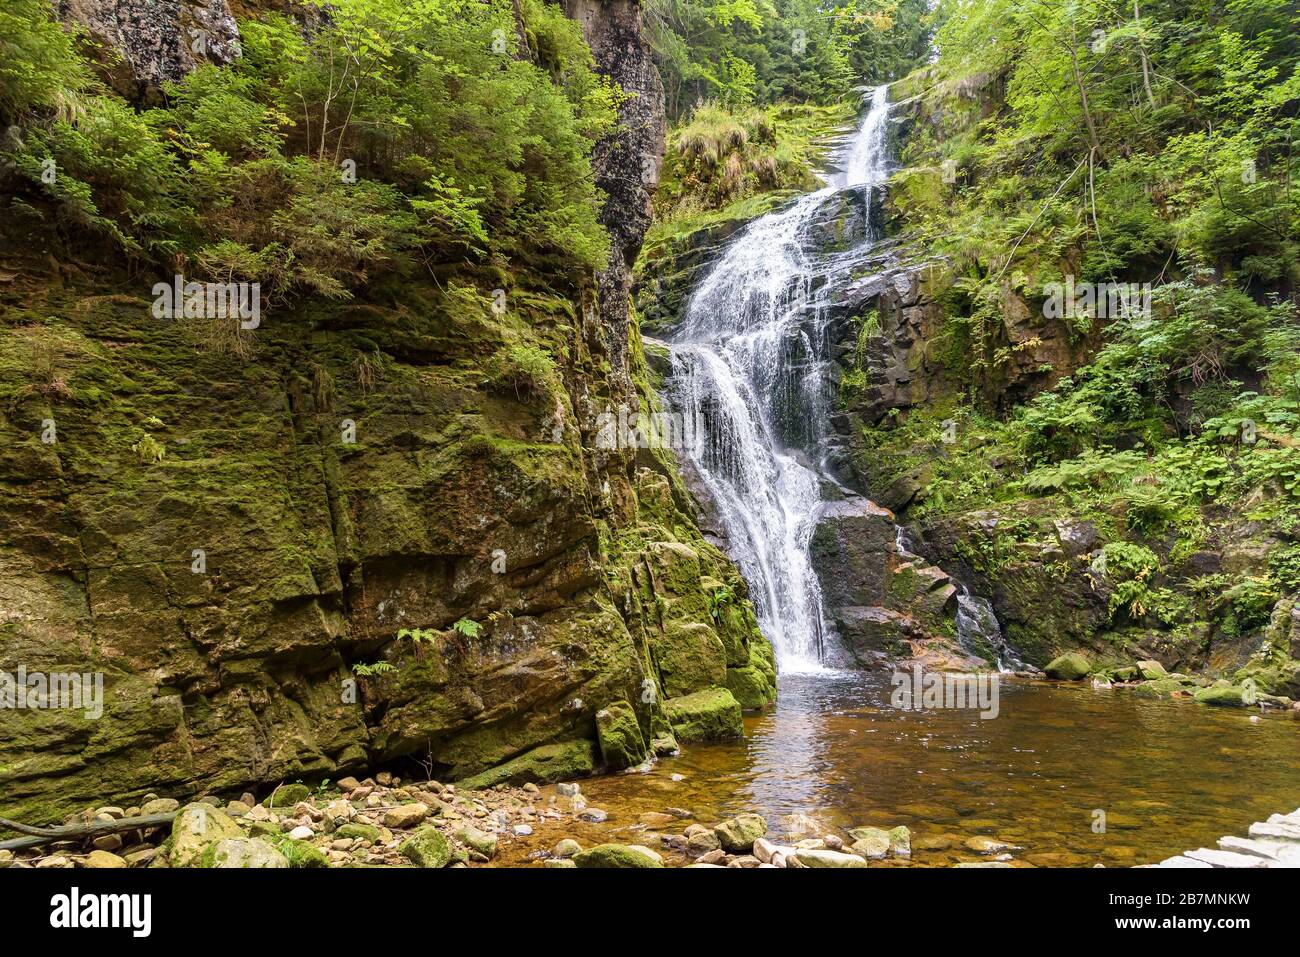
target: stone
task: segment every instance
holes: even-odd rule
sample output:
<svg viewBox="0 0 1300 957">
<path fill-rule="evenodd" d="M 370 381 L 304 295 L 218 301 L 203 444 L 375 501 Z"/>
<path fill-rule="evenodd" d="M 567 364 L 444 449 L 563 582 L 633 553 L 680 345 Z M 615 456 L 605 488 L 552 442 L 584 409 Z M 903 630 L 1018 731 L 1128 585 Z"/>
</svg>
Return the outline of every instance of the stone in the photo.
<svg viewBox="0 0 1300 957">
<path fill-rule="evenodd" d="M 181 809 L 172 822 L 172 844 L 170 859 L 173 866 L 180 867 L 196 866 L 205 850 L 220 840 L 242 838 L 244 833 L 230 817 L 208 804 L 196 802 Z"/>
<path fill-rule="evenodd" d="M 309 840 L 313 838 L 315 833 L 310 826 L 301 825 L 294 828 L 289 832 L 288 837 L 294 840 Z"/>
<path fill-rule="evenodd" d="M 661 857 L 651 849 L 636 845 L 628 845 L 607 843 L 576 853 L 572 859 L 577 867 L 584 868 L 657 868 L 663 866 Z"/>
<path fill-rule="evenodd" d="M 458 828 L 453 832 L 454 837 L 463 844 L 481 854 L 488 859 L 494 858 L 498 848 L 498 838 L 494 835 L 483 831 L 471 826 L 466 825 Z"/>
<path fill-rule="evenodd" d="M 462 789 L 485 789 L 501 783 L 530 781 L 544 783 L 593 774 L 596 768 L 598 747 L 594 741 L 579 740 L 542 745 L 491 769 L 463 779 L 459 782 Z"/>
<path fill-rule="evenodd" d="M 529 836 L 534 832 L 531 826 L 527 824 L 517 824 L 512 827 L 512 833 L 516 836 Z"/>
<path fill-rule="evenodd" d="M 562 782 L 556 785 L 556 792 L 558 796 L 571 798 L 576 797 L 580 792 L 580 785 L 576 782 Z"/>
<path fill-rule="evenodd" d="M 723 688 L 711 688 L 684 696 L 665 700 L 662 707 L 677 739 L 686 742 L 725 740 L 743 737 L 744 731 L 742 709 L 731 693 Z"/>
<path fill-rule="evenodd" d="M 90 852 L 83 863 L 84 867 L 98 869 L 125 868 L 129 866 L 127 861 L 121 857 L 108 851 L 96 849 Z"/>
<path fill-rule="evenodd" d="M 639 822 L 651 828 L 662 828 L 672 823 L 677 819 L 674 815 L 662 812 L 652 812 L 642 813 L 639 817 Z"/>
<path fill-rule="evenodd" d="M 425 804 L 416 802 L 398 805 L 385 811 L 382 820 L 384 826 L 393 829 L 403 829 L 413 827 L 419 824 L 429 817 L 429 809 Z"/>
<path fill-rule="evenodd" d="M 141 816 L 150 816 L 169 813 L 179 810 L 180 805 L 177 800 L 169 798 L 157 798 L 146 802 L 141 806 Z"/>
<path fill-rule="evenodd" d="M 967 839 L 963 843 L 966 848 L 980 854 L 998 854 L 1006 851 L 1019 849 L 1009 843 L 1001 841 L 985 836 L 975 836 Z"/>
<path fill-rule="evenodd" d="M 257 838 L 235 838 L 218 841 L 205 852 L 202 861 L 202 866 L 223 869 L 284 869 L 290 866 L 287 858 L 267 842 Z"/>
<path fill-rule="evenodd" d="M 897 826 L 889 830 L 890 851 L 895 857 L 907 859 L 911 857 L 911 833 L 909 828 L 905 826 Z"/>
<path fill-rule="evenodd" d="M 603 823 L 608 817 L 607 812 L 599 808 L 586 808 L 578 814 L 578 818 L 583 821 L 590 823 Z"/>
<path fill-rule="evenodd" d="M 1246 699 L 1247 695 L 1244 688 L 1240 686 L 1219 686 L 1200 689 L 1193 693 L 1193 700 L 1199 703 L 1212 706 L 1229 707 L 1244 707 L 1248 706 Z"/>
<path fill-rule="evenodd" d="M 598 741 L 603 762 L 608 770 L 616 771 L 639 765 L 649 755 L 635 712 L 630 704 L 625 701 L 617 701 L 598 711 L 595 716 Z"/>
<path fill-rule="evenodd" d="M 380 830 L 377 826 L 359 822 L 349 822 L 338 827 L 335 833 L 338 837 L 369 841 L 374 844 L 380 842 Z"/>
<path fill-rule="evenodd" d="M 1147 680 L 1154 680 L 1166 677 L 1168 673 L 1160 662 L 1153 660 L 1142 660 L 1136 662 L 1135 665 L 1142 677 Z"/>
<path fill-rule="evenodd" d="M 92 840 L 92 845 L 95 849 L 112 852 L 120 849 L 123 845 L 123 837 L 118 833 L 99 835 Z"/>
<path fill-rule="evenodd" d="M 241 818 L 249 814 L 250 808 L 241 801 L 232 801 L 227 803 L 225 809 L 225 813 L 232 818 Z"/>
<path fill-rule="evenodd" d="M 438 828 L 431 825 L 425 825 L 418 828 L 399 846 L 399 853 L 416 866 L 424 868 L 441 868 L 447 866 L 453 858 L 453 850 L 450 843 Z"/>
<path fill-rule="evenodd" d="M 889 852 L 891 845 L 891 839 L 890 832 L 878 827 L 858 827 L 848 830 L 849 835 L 854 839 L 849 849 L 852 853 L 870 860 L 876 860 L 885 858 Z"/>
<path fill-rule="evenodd" d="M 867 861 L 862 857 L 856 854 L 846 853 L 824 849 L 811 849 L 797 848 L 794 852 L 794 857 L 803 867 L 814 868 L 860 868 L 868 866 Z"/>
<path fill-rule="evenodd" d="M 565 858 L 548 858 L 543 861 L 543 866 L 549 868 L 572 869 L 578 867 L 573 860 Z"/>
<path fill-rule="evenodd" d="M 711 830 L 695 824 L 694 829 L 688 828 L 686 832 L 687 842 L 687 853 L 694 855 L 701 855 L 720 848 L 719 837 Z"/>
<path fill-rule="evenodd" d="M 1078 680 L 1087 676 L 1091 670 L 1091 665 L 1085 657 L 1077 652 L 1069 652 L 1052 660 L 1044 669 L 1048 677 L 1060 680 Z"/>
<path fill-rule="evenodd" d="M 553 851 L 554 855 L 559 858 L 571 858 L 582 850 L 581 846 L 577 841 L 570 838 L 566 838 L 559 841 Z"/>
<path fill-rule="evenodd" d="M 758 814 L 746 813 L 724 821 L 715 826 L 714 831 L 722 848 L 730 853 L 740 853 L 749 851 L 757 839 L 767 835 L 767 822 Z"/>
<path fill-rule="evenodd" d="M 722 863 L 726 858 L 726 854 L 721 848 L 717 848 L 704 854 L 699 857 L 697 863 L 709 865 L 717 865 Z"/>
</svg>

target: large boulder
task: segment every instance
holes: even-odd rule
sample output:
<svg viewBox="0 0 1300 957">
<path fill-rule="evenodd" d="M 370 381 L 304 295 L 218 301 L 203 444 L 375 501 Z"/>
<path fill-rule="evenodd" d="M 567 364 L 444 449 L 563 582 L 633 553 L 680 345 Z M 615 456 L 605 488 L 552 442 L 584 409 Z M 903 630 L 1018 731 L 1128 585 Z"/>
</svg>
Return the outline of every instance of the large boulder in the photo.
<svg viewBox="0 0 1300 957">
<path fill-rule="evenodd" d="M 630 704 L 625 701 L 616 701 L 596 713 L 597 734 L 603 762 L 607 770 L 616 771 L 641 764 L 647 758 L 647 749 L 635 712 Z"/>
<path fill-rule="evenodd" d="M 1077 652 L 1069 652 L 1058 657 L 1049 662 L 1044 669 L 1048 677 L 1060 680 L 1078 680 L 1087 676 L 1091 670 L 1091 666 L 1088 660 L 1081 654 Z"/>
<path fill-rule="evenodd" d="M 235 821 L 221 811 L 207 803 L 197 802 L 186 806 L 179 811 L 172 824 L 172 844 L 169 858 L 172 866 L 181 867 L 198 866 L 205 851 L 221 840 L 243 838 L 244 834 Z"/>
<path fill-rule="evenodd" d="M 688 695 L 663 701 L 663 709 L 677 739 L 684 742 L 734 739 L 744 736 L 743 716 L 740 705 L 730 691 L 723 688 L 711 688 Z"/>
</svg>

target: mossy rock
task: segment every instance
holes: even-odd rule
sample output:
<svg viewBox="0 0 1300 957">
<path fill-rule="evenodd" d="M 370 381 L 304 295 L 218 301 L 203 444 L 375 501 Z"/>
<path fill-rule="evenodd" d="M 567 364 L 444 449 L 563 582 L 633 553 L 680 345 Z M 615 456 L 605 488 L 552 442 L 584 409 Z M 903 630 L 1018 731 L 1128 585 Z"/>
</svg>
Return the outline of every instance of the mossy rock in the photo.
<svg viewBox="0 0 1300 957">
<path fill-rule="evenodd" d="M 664 865 L 653 852 L 638 846 L 609 843 L 599 845 L 577 853 L 571 859 L 577 868 L 660 868 Z"/>
<path fill-rule="evenodd" d="M 684 742 L 726 740 L 744 737 L 742 708 L 731 692 L 724 688 L 711 688 L 688 695 L 663 701 L 663 710 L 678 740 Z"/>
<path fill-rule="evenodd" d="M 1044 669 L 1048 677 L 1060 680 L 1079 680 L 1087 676 L 1091 670 L 1091 666 L 1088 660 L 1081 654 L 1077 652 L 1069 652 L 1052 660 Z"/>
<path fill-rule="evenodd" d="M 467 789 L 487 788 L 503 783 L 546 783 L 588 776 L 594 773 L 596 766 L 596 745 L 587 739 L 540 746 L 499 766 L 459 781 L 460 787 Z"/>
<path fill-rule="evenodd" d="M 313 793 L 312 789 L 303 783 L 292 783 L 278 787 L 262 802 L 264 806 L 270 809 L 277 808 L 291 808 L 298 803 L 311 797 Z"/>
<path fill-rule="evenodd" d="M 607 770 L 616 771 L 639 765 L 647 758 L 647 749 L 635 712 L 630 704 L 625 701 L 616 701 L 597 712 L 595 716 L 598 740 L 603 762 Z"/>
<path fill-rule="evenodd" d="M 328 858 L 318 847 L 307 841 L 286 838 L 277 843 L 278 851 L 285 856 L 291 868 L 323 868 L 329 866 Z"/>
<path fill-rule="evenodd" d="M 380 830 L 377 826 L 359 823 L 348 823 L 339 827 L 335 832 L 335 837 L 369 841 L 376 844 L 380 839 L 381 835 Z"/>
<path fill-rule="evenodd" d="M 1248 707 L 1252 702 L 1247 700 L 1250 695 L 1243 686 L 1215 686 L 1198 690 L 1193 695 L 1193 700 L 1199 703 L 1213 706 L 1230 707 Z"/>
<path fill-rule="evenodd" d="M 453 849 L 451 844 L 438 828 L 431 825 L 426 825 L 419 828 L 399 846 L 399 853 L 418 867 L 429 868 L 444 868 L 453 858 Z"/>
<path fill-rule="evenodd" d="M 199 865 L 202 857 L 214 844 L 226 839 L 242 839 L 246 836 L 235 822 L 223 812 L 206 803 L 196 802 L 186 806 L 178 812 L 172 823 L 170 859 L 172 866 L 183 867 Z"/>
<path fill-rule="evenodd" d="M 269 843 L 258 838 L 227 838 L 208 846 L 200 857 L 199 866 L 205 868 L 234 869 L 283 869 L 292 866 L 287 858 Z"/>
</svg>

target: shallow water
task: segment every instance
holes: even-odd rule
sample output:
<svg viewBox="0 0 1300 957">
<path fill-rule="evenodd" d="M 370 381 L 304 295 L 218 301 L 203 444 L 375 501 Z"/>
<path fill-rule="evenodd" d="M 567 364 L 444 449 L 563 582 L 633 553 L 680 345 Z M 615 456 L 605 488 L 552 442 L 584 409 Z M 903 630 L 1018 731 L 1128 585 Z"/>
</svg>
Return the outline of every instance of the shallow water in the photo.
<svg viewBox="0 0 1300 957">
<path fill-rule="evenodd" d="M 679 757 L 660 760 L 650 772 L 617 775 L 581 782 L 588 803 L 610 814 L 602 825 L 564 823 L 564 828 L 585 844 L 599 840 L 639 843 L 639 814 L 678 806 L 706 825 L 744 810 L 761 813 L 779 837 L 784 815 L 804 812 L 840 827 L 907 824 L 917 837 L 948 835 L 953 846 L 946 850 L 916 850 L 912 866 L 980 859 L 960 843 L 971 836 L 986 835 L 1020 846 L 1013 859 L 1038 866 L 1121 866 L 1153 862 L 1246 830 L 1250 823 L 1300 807 L 1300 722 L 1290 715 L 1267 715 L 1252 724 L 1248 710 L 1207 708 L 1188 701 L 1148 699 L 1126 691 L 1003 678 L 997 718 L 983 720 L 975 710 L 901 711 L 890 706 L 890 677 L 885 673 L 834 672 L 782 677 L 778 707 L 766 714 L 747 717 L 745 742 L 688 745 Z M 516 860 L 553 845 L 560 832 L 550 827 L 510 849 Z M 1094 832 L 1094 810 L 1106 811 L 1106 832 Z M 663 830 L 680 832 L 690 821 L 684 820 Z"/>
</svg>

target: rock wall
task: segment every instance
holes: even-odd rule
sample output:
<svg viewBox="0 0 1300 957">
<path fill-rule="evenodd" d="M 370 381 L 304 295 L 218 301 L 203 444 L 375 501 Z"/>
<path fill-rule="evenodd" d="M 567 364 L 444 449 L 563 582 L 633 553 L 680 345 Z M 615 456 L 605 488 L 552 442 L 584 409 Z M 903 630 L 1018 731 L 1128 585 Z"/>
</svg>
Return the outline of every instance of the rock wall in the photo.
<svg viewBox="0 0 1300 957">
<path fill-rule="evenodd" d="M 0 815 L 42 822 L 97 801 L 258 789 L 385 766 L 473 784 L 554 779 L 631 765 L 700 736 L 740 735 L 740 705 L 762 708 L 776 696 L 773 660 L 735 567 L 698 532 L 695 505 L 671 462 L 649 449 L 594 447 L 591 414 L 648 392 L 639 340 L 625 303 L 631 263 L 640 241 L 664 120 L 634 3 L 575 6 L 602 64 L 637 90 L 618 138 L 602 144 L 596 175 L 610 198 L 603 214 L 615 233 L 615 254 L 600 280 L 599 309 L 522 285 L 508 313 L 426 283 L 389 281 L 351 304 L 311 303 L 264 317 L 251 358 L 206 348 L 187 324 L 153 319 L 146 294 L 154 280 L 101 270 L 51 271 L 63 251 L 56 236 L 0 236 L 0 384 L 0 671 L 103 674 L 103 716 L 43 708 L 8 711 L 0 729 Z M 557 356 L 557 383 L 525 387 L 490 372 L 491 358 L 520 343 Z M 101 2 L 86 9 L 128 35 L 143 10 Z M 138 75 L 163 77 L 175 62 L 157 51 Z"/>
</svg>

